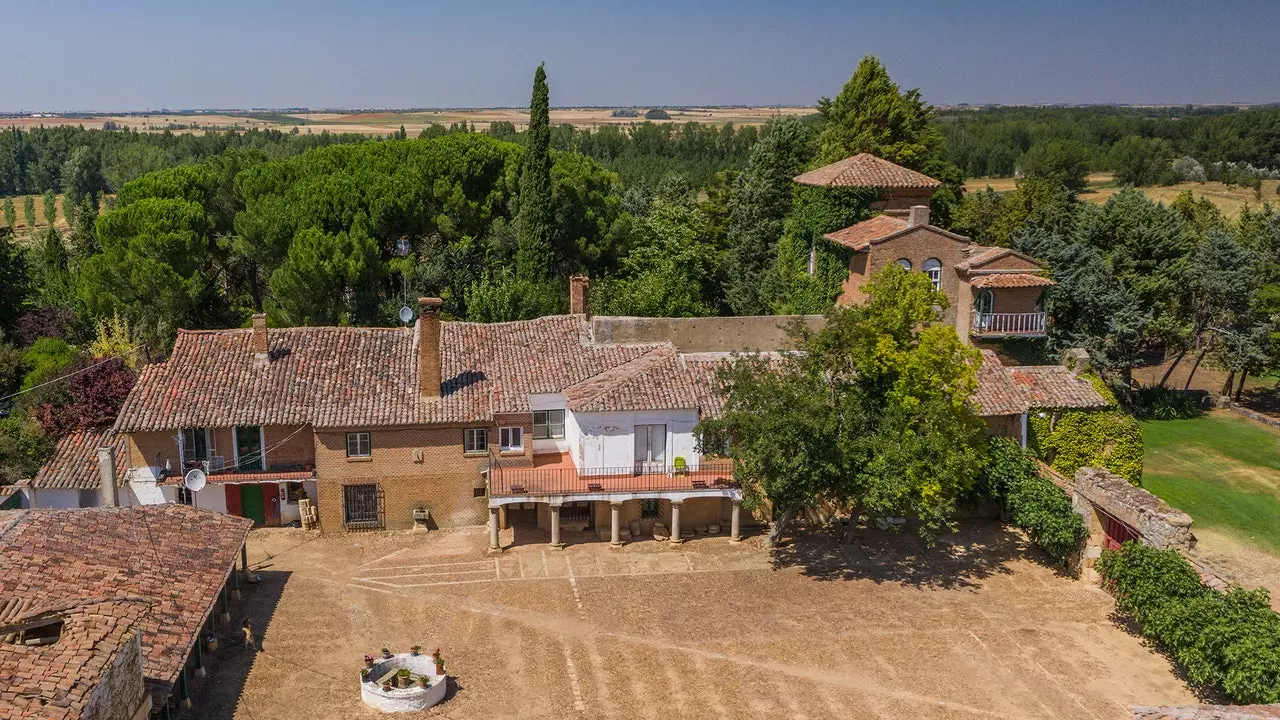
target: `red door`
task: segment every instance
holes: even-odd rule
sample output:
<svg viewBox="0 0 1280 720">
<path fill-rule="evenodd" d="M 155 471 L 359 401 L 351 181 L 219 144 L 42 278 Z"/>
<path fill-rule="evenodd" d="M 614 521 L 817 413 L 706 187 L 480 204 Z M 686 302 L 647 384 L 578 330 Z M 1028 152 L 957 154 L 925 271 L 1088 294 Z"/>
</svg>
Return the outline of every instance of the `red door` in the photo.
<svg viewBox="0 0 1280 720">
<path fill-rule="evenodd" d="M 241 497 L 239 485 L 229 483 L 224 486 L 226 500 L 227 514 L 234 516 L 241 516 L 242 512 Z"/>
<path fill-rule="evenodd" d="M 1114 550 L 1119 548 L 1124 543 L 1131 540 L 1139 540 L 1139 534 L 1126 524 L 1108 515 L 1102 514 L 1104 530 L 1104 549 Z"/>
<path fill-rule="evenodd" d="M 269 526 L 278 526 L 280 523 L 280 495 L 279 484 L 273 483 L 264 483 L 260 485 L 264 499 L 265 513 L 266 520 L 265 524 Z"/>
</svg>

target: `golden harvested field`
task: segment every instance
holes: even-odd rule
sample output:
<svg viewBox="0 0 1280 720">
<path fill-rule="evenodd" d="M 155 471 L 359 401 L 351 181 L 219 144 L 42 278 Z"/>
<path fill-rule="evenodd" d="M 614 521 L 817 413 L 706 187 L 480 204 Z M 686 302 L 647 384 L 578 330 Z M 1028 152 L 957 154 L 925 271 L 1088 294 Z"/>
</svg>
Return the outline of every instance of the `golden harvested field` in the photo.
<svg viewBox="0 0 1280 720">
<path fill-rule="evenodd" d="M 0 118 L 0 127 L 32 128 L 42 126 L 68 125 L 100 130 L 107 121 L 138 131 L 160 132 L 172 128 L 172 132 L 201 134 L 209 130 L 272 128 L 289 131 L 296 127 L 300 133 L 332 132 L 383 135 L 398 131 L 402 125 L 411 136 L 433 123 L 448 125 L 465 120 L 483 130 L 495 121 L 508 121 L 521 128 L 528 124 L 528 112 L 521 109 L 449 109 L 434 111 L 411 112 L 309 113 L 290 115 L 270 113 L 223 114 L 146 114 L 80 117 L 44 117 Z M 720 107 L 669 109 L 671 119 L 660 123 L 681 123 L 692 121 L 713 124 L 760 125 L 775 117 L 791 115 L 800 116 L 817 112 L 813 107 Z M 568 124 L 588 128 L 611 124 L 620 125 L 643 122 L 643 118 L 611 118 L 612 108 L 561 108 L 550 110 L 552 124 Z"/>
<path fill-rule="evenodd" d="M 755 537 L 735 546 L 724 537 L 699 538 L 675 547 L 649 539 L 618 547 L 574 533 L 561 553 L 548 549 L 543 536 L 501 537 L 509 549 L 497 556 L 485 554 L 485 529 L 321 536 L 291 529 L 255 529 L 248 542 L 249 562 L 263 580 L 232 606 L 222 650 L 210 656 L 209 677 L 195 681 L 194 707 L 179 720 L 353 719 L 382 717 L 360 703 L 357 675 L 362 655 L 387 647 L 403 653 L 413 644 L 441 651 L 450 678 L 445 702 L 420 716 L 444 718 L 714 718 L 1001 718 L 1128 718 L 1133 704 L 1184 704 L 1195 699 L 1164 658 L 1110 619 L 1114 601 L 1100 588 L 1058 575 L 1020 536 L 993 523 L 975 522 L 929 549 L 912 536 L 869 533 L 858 546 L 838 546 L 826 535 L 788 542 L 770 554 Z M 260 635 L 256 650 L 243 649 L 234 632 L 247 615 Z"/>
<path fill-rule="evenodd" d="M 1280 204 L 1280 196 L 1276 193 L 1280 180 L 1267 180 L 1262 182 L 1261 201 L 1257 200 L 1252 189 L 1228 185 L 1218 182 L 1194 183 L 1188 182 L 1167 186 L 1140 188 L 1143 192 L 1154 200 L 1166 203 L 1173 201 L 1182 191 L 1191 190 L 1197 198 L 1206 197 L 1228 216 L 1237 216 L 1246 204 L 1256 207 L 1265 201 L 1275 205 Z M 1110 173 L 1095 173 L 1088 176 L 1089 188 L 1079 196 L 1084 200 L 1100 204 L 1121 190 Z M 966 181 L 966 191 L 980 191 L 988 187 L 1000 192 L 1008 192 L 1016 187 L 1016 178 L 976 178 Z"/>
<path fill-rule="evenodd" d="M 15 233 L 19 234 L 43 227 L 47 227 L 44 216 L 44 200 L 42 195 L 34 195 L 34 218 L 26 218 L 25 213 L 25 196 L 16 196 L 12 198 L 16 214 Z M 57 208 L 56 213 L 55 227 L 62 229 L 68 227 L 68 222 L 64 210 L 64 195 L 58 195 L 56 204 Z M 3 215 L 0 215 L 0 225 L 4 222 Z"/>
</svg>

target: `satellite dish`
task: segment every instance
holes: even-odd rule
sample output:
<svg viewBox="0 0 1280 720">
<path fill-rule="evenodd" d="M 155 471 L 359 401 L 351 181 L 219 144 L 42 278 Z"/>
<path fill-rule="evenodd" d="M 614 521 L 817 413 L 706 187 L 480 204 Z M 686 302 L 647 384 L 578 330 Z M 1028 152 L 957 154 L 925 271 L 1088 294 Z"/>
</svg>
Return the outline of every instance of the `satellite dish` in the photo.
<svg viewBox="0 0 1280 720">
<path fill-rule="evenodd" d="M 413 310 L 407 305 L 401 308 L 399 312 L 399 319 L 406 324 L 412 321 L 413 317 Z"/>
<path fill-rule="evenodd" d="M 192 469 L 185 474 L 183 481 L 184 487 L 193 492 L 197 492 L 205 487 L 207 483 L 207 477 L 204 471 L 197 469 Z"/>
</svg>

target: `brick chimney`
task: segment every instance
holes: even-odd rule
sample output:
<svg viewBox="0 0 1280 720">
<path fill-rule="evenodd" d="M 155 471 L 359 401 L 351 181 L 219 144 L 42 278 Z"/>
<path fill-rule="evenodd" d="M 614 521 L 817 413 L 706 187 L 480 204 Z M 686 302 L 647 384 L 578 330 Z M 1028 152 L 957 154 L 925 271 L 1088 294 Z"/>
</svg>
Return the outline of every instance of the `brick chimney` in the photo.
<svg viewBox="0 0 1280 720">
<path fill-rule="evenodd" d="M 418 298 L 419 316 L 416 325 L 418 379 L 420 395 L 425 398 L 440 397 L 441 393 L 440 320 L 440 311 L 443 301 L 439 298 Z"/>
<path fill-rule="evenodd" d="M 252 319 L 252 347 L 255 366 L 266 366 L 269 361 L 269 348 L 267 324 L 267 318 L 265 314 L 253 314 Z"/>
<path fill-rule="evenodd" d="M 930 207 L 923 205 L 915 205 L 910 207 L 908 215 L 908 227 L 912 227 L 926 225 L 929 223 L 930 213 Z"/>
<path fill-rule="evenodd" d="M 96 452 L 99 465 L 101 506 L 106 507 L 119 507 L 118 490 L 115 479 L 116 473 L 114 451 L 112 447 L 98 447 Z"/>
<path fill-rule="evenodd" d="M 570 289 L 569 293 L 570 313 L 590 316 L 589 298 L 590 280 L 586 275 L 574 275 L 569 278 Z"/>
</svg>

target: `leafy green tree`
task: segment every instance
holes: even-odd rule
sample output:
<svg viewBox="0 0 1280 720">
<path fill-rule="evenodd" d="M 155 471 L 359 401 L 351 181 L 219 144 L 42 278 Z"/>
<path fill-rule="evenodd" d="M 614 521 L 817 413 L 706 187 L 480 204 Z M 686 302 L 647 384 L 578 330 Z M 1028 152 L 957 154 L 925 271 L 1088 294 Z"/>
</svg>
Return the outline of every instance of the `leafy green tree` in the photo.
<svg viewBox="0 0 1280 720">
<path fill-rule="evenodd" d="M 53 190 L 46 190 L 43 195 L 43 215 L 45 220 L 45 224 L 51 227 L 55 225 L 57 213 L 57 196 Z"/>
<path fill-rule="evenodd" d="M 1166 185 L 1177 182 L 1179 176 L 1172 166 L 1175 154 L 1171 143 L 1162 138 L 1147 138 L 1136 135 L 1130 135 L 1121 139 L 1112 146 L 1109 155 L 1109 163 L 1115 174 L 1115 180 L 1120 183 L 1138 186 Z"/>
<path fill-rule="evenodd" d="M 520 176 L 519 209 L 517 220 L 520 242 L 516 258 L 517 276 L 535 281 L 548 275 L 552 258 L 554 227 L 554 219 L 551 175 L 549 108 L 549 95 L 544 64 L 540 64 L 535 72 L 530 109 L 530 125 L 527 134 L 528 138 Z"/>
<path fill-rule="evenodd" d="M 102 191 L 105 183 L 101 174 L 101 160 L 94 148 L 83 144 L 73 149 L 62 168 L 61 183 L 64 194 L 65 207 L 78 209 L 81 204 L 87 200 L 96 206 L 98 196 Z"/>
<path fill-rule="evenodd" d="M 567 290 L 560 281 L 548 279 L 532 280 L 515 275 L 507 267 L 484 272 L 480 280 L 466 291 L 466 305 L 469 319 L 480 322 L 502 322 L 535 318 L 565 312 Z"/>
<path fill-rule="evenodd" d="M 28 391 L 45 382 L 59 376 L 77 357 L 75 350 L 64 339 L 45 337 L 36 340 L 27 350 L 24 355 L 23 364 L 27 369 L 19 390 Z"/>
<path fill-rule="evenodd" d="M 796 118 L 786 118 L 771 124 L 764 138 L 753 148 L 746 168 L 734 185 L 729 198 L 728 252 L 726 266 L 726 299 L 733 311 L 740 315 L 767 314 L 771 309 L 769 299 L 762 295 L 765 276 L 777 256 L 777 246 L 783 235 L 784 222 L 792 207 L 793 177 L 801 173 L 811 158 L 814 150 L 811 130 Z"/>
<path fill-rule="evenodd" d="M 376 298 L 371 294 L 376 284 L 384 275 L 385 271 L 378 254 L 378 245 L 368 232 L 368 221 L 358 214 L 349 232 L 327 233 L 315 228 L 300 230 L 291 243 L 285 263 L 271 275 L 270 284 L 273 295 L 287 323 L 301 325 L 321 325 L 341 323 L 369 324 L 375 321 Z"/>
<path fill-rule="evenodd" d="M 17 321 L 26 303 L 29 290 L 29 272 L 25 252 L 14 240 L 12 229 L 7 227 L 0 230 L 0 288 L 4 289 L 0 293 L 0 335 L 12 338 L 17 326 Z"/>
<path fill-rule="evenodd" d="M 3 201 L 3 214 L 6 226 L 11 229 L 16 227 L 17 223 L 16 214 L 16 209 L 12 197 L 6 196 Z"/>
<path fill-rule="evenodd" d="M 55 440 L 44 435 L 36 424 L 26 414 L 16 415 L 0 419 L 0 485 L 11 484 L 25 478 L 31 478 L 49 458 L 55 445 Z"/>
<path fill-rule="evenodd" d="M 24 223 L 29 232 L 35 226 L 37 219 L 35 209 L 35 201 L 33 196 L 29 195 L 23 197 Z"/>
<path fill-rule="evenodd" d="M 697 207 L 685 203 L 658 201 L 649 215 L 639 222 L 636 233 L 635 247 L 622 259 L 619 275 L 599 283 L 595 294 L 602 313 L 654 317 L 690 317 L 716 314 L 718 287 L 716 280 L 718 254 L 709 220 Z"/>
<path fill-rule="evenodd" d="M 1078 193 L 1087 187 L 1087 176 L 1090 160 L 1089 152 L 1082 144 L 1069 140 L 1052 140 L 1033 145 L 1022 157 L 1019 164 L 1025 177 L 1061 184 L 1073 193 Z"/>
<path fill-rule="evenodd" d="M 43 306 L 71 307 L 75 300 L 75 286 L 70 267 L 70 258 L 60 233 L 55 227 L 49 227 L 43 233 L 43 240 L 38 254 L 39 262 L 39 295 Z"/>
<path fill-rule="evenodd" d="M 928 539 L 950 526 L 958 495 L 972 487 L 983 463 L 982 424 L 968 403 L 975 386 L 979 353 L 963 344 L 950 326 L 938 323 L 936 307 L 947 302 L 925 277 L 891 264 L 867 282 L 868 303 L 850 308 L 832 308 L 824 328 L 813 334 L 798 325 L 793 331 L 800 352 L 787 353 L 773 362 L 757 356 L 740 357 L 720 375 L 727 394 L 722 418 L 703 421 L 697 429 L 702 447 L 728 447 L 744 483 L 744 500 L 750 507 L 771 509 L 774 521 L 771 537 L 779 536 L 788 520 L 804 509 L 834 502 L 850 511 L 847 539 L 854 538 L 861 514 L 871 519 L 911 514 L 920 519 L 920 533 Z"/>
<path fill-rule="evenodd" d="M 823 97 L 817 105 L 824 122 L 819 138 L 820 163 L 831 163 L 861 152 L 870 152 L 882 158 L 914 169 L 919 168 L 942 149 L 942 135 L 933 123 L 934 109 L 923 102 L 917 89 L 901 92 L 899 86 L 893 82 L 881 60 L 870 54 L 861 60 L 852 76 L 834 100 Z"/>
</svg>

